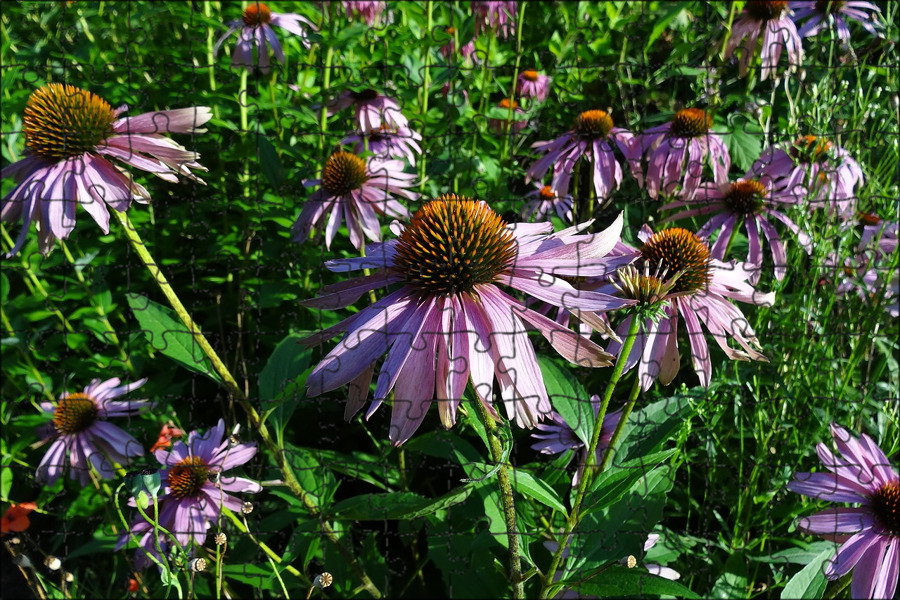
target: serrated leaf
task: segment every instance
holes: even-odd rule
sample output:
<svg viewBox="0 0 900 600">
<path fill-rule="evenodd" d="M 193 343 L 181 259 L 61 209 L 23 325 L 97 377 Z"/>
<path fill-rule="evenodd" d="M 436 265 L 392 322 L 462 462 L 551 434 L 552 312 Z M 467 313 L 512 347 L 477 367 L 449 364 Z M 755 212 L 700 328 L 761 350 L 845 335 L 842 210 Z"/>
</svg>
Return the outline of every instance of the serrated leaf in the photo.
<svg viewBox="0 0 900 600">
<path fill-rule="evenodd" d="M 219 384 L 223 384 L 222 380 L 212 367 L 211 361 L 205 355 L 191 333 L 180 320 L 174 311 L 152 301 L 146 297 L 135 293 L 127 293 L 126 297 L 132 312 L 143 330 L 143 334 L 154 349 L 192 371 L 203 374 Z"/>
</svg>

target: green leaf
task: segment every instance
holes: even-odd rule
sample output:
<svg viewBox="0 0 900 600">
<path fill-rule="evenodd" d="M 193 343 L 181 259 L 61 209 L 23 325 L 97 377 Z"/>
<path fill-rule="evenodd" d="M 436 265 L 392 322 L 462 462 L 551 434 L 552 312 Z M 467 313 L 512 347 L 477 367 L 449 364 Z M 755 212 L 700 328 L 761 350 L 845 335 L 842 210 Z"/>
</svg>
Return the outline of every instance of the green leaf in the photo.
<svg viewBox="0 0 900 600">
<path fill-rule="evenodd" d="M 545 482 L 524 470 L 515 469 L 511 475 L 511 483 L 514 489 L 518 492 L 531 497 L 541 503 L 566 515 L 566 510 L 560 498 L 553 488 Z"/>
<path fill-rule="evenodd" d="M 135 293 L 127 293 L 126 298 L 135 317 L 142 328 L 144 335 L 153 348 L 192 371 L 203 374 L 219 384 L 223 384 L 222 380 L 212 367 L 211 361 L 205 355 L 191 333 L 183 324 L 174 311 L 150 300 L 146 297 Z"/>
<path fill-rule="evenodd" d="M 593 573 L 581 573 L 577 579 L 562 582 L 568 587 L 578 592 L 578 596 L 615 597 L 634 596 L 638 597 L 659 596 L 664 595 L 691 599 L 700 597 L 682 584 L 649 573 L 641 569 L 631 569 L 618 565 L 613 565 L 600 568 Z"/>
<path fill-rule="evenodd" d="M 744 172 L 749 171 L 755 161 L 760 155 L 762 148 L 763 133 L 758 125 L 740 118 L 741 119 L 732 119 L 728 126 L 729 132 L 719 134 L 723 137 L 733 164 Z"/>
<path fill-rule="evenodd" d="M 673 20 L 689 7 L 689 3 L 683 2 L 676 2 L 670 4 L 669 8 L 656 23 L 648 37 L 644 47 L 645 56 L 650 49 L 652 45 L 662 34 Z"/>
<path fill-rule="evenodd" d="M 279 431 L 290 418 L 299 401 L 305 397 L 305 382 L 310 370 L 312 349 L 302 347 L 297 342 L 305 336 L 292 333 L 281 340 L 269 358 L 259 375 L 259 390 L 261 406 L 264 420 L 271 414 Z"/>
<path fill-rule="evenodd" d="M 550 401 L 554 408 L 572 428 L 578 437 L 586 446 L 590 445 L 595 419 L 590 397 L 572 373 L 567 373 L 552 360 L 543 356 L 539 356 L 538 361 Z"/>
<path fill-rule="evenodd" d="M 593 481 L 587 497 L 589 507 L 588 512 L 602 510 L 614 504 L 637 485 L 643 490 L 651 487 L 657 483 L 656 475 L 651 479 L 650 475 L 659 470 L 668 475 L 670 467 L 665 463 L 677 450 L 672 449 L 644 457 L 638 458 L 621 465 L 613 464 Z M 641 486 L 641 480 L 645 480 Z"/>
<path fill-rule="evenodd" d="M 273 144 L 264 133 L 257 133 L 257 146 L 259 162 L 264 175 L 269 182 L 276 190 L 281 188 L 285 184 L 284 172 L 281 161 Z"/>
<path fill-rule="evenodd" d="M 781 598 L 806 598 L 817 599 L 822 597 L 827 585 L 827 580 L 824 574 L 823 564 L 835 554 L 834 546 L 830 543 L 830 547 L 824 550 L 814 558 L 787 582 L 781 594 Z"/>
<path fill-rule="evenodd" d="M 408 492 L 392 492 L 384 494 L 364 494 L 343 500 L 331 508 L 334 518 L 346 520 L 387 520 L 401 518 L 401 515 L 422 504 L 425 498 L 417 494 Z"/>
</svg>

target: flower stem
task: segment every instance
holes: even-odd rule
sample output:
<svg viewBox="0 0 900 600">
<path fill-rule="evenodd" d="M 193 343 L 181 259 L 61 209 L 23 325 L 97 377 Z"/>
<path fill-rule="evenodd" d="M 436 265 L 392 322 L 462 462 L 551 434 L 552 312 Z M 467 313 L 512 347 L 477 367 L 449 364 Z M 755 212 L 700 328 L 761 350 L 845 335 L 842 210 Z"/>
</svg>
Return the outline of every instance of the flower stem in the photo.
<svg viewBox="0 0 900 600">
<path fill-rule="evenodd" d="M 421 109 L 422 131 L 423 136 L 425 135 L 430 91 L 430 83 L 431 79 L 430 70 L 431 49 L 430 44 L 423 45 L 423 75 L 422 98 L 420 105 Z M 419 160 L 419 170 L 420 192 L 424 192 L 425 188 L 425 180 L 427 153 L 422 153 Z M 428 39 L 433 40 L 433 2 L 429 0 L 426 3 L 427 27 Z"/>
<path fill-rule="evenodd" d="M 507 467 L 504 463 L 497 474 L 506 525 L 508 542 L 509 562 L 509 580 L 513 587 L 514 598 L 524 598 L 524 587 L 522 581 L 521 563 L 519 555 L 519 550 L 514 497 Z M 474 401 L 479 417 L 485 427 L 492 459 L 496 463 L 503 461 L 503 449 L 499 438 L 496 432 L 498 428 L 479 398 Z"/>
<path fill-rule="evenodd" d="M 553 578 L 559 566 L 562 555 L 568 544 L 572 534 L 580 520 L 580 508 L 591 479 L 591 470 L 596 460 L 596 450 L 598 445 L 604 419 L 606 415 L 610 400 L 624 370 L 625 364 L 634 344 L 641 325 L 641 320 L 638 315 L 633 315 L 627 336 L 623 341 L 619 356 L 609 381 L 606 387 L 595 422 L 591 440 L 586 457 L 583 474 L 577 490 L 572 509 L 568 516 L 565 529 L 544 578 L 544 585 L 539 597 L 543 599 L 551 597 L 556 592 Z M 614 441 L 610 441 L 607 451 L 607 455 L 611 455 Z M 620 420 L 620 426 L 626 421 L 626 414 Z M 632 391 L 635 398 L 638 392 Z M 638 382 L 636 390 L 641 389 Z"/>
<path fill-rule="evenodd" d="M 640 377 L 636 376 L 630 394 L 616 428 L 611 438 L 604 455 L 604 459 L 600 468 L 601 473 L 608 467 L 614 452 L 613 450 L 620 438 L 640 391 Z"/>
<path fill-rule="evenodd" d="M 209 66 L 209 83 L 210 91 L 214 93 L 217 91 L 217 85 L 215 77 L 215 62 L 213 36 L 214 29 L 210 26 L 207 31 L 207 62 Z M 212 9 L 210 0 L 205 0 L 203 4 L 203 14 L 208 19 L 212 19 Z M 219 110 L 217 102 L 212 104 L 213 115 L 215 119 L 219 119 Z"/>
<path fill-rule="evenodd" d="M 112 212 L 119 221 L 131 245 L 155 280 L 172 307 L 210 361 L 230 392 L 246 413 L 253 429 L 257 432 L 267 449 L 271 453 L 283 475 L 284 483 L 315 517 L 321 512 L 315 499 L 306 492 L 297 480 L 286 458 L 286 453 L 280 449 L 256 410 L 245 396 L 234 378 L 190 316 L 147 249 L 126 213 L 113 210 Z M 322 522 L 322 528 L 326 536 L 337 548 L 351 566 L 363 583 L 363 587 L 376 598 L 382 598 L 381 593 L 362 569 L 353 555 L 344 545 L 327 522 Z"/>
<path fill-rule="evenodd" d="M 223 506 L 222 511 L 242 533 L 248 536 L 251 541 L 255 544 L 271 559 L 277 564 L 282 565 L 283 561 L 281 557 L 263 542 L 257 540 L 251 532 L 245 520 L 240 519 L 231 511 Z M 285 570 L 301 580 L 304 586 L 313 584 L 306 576 L 291 565 L 283 565 Z"/>
<path fill-rule="evenodd" d="M 511 100 L 514 98 L 519 72 L 521 54 L 522 37 L 522 33 L 524 21 L 524 13 L 527 2 L 519 2 L 519 7 L 517 27 L 516 50 L 516 56 L 512 81 L 509 92 L 507 97 Z M 510 101 L 506 124 L 506 134 L 503 139 L 503 147 L 501 157 L 501 161 L 505 162 L 508 158 L 509 150 L 509 136 L 513 132 L 512 125 L 512 119 L 514 112 L 514 103 Z"/>
<path fill-rule="evenodd" d="M 724 61 L 724 53 L 732 33 L 732 27 L 736 10 L 736 3 L 730 3 L 730 7 L 726 29 L 719 54 L 720 59 Z"/>
</svg>

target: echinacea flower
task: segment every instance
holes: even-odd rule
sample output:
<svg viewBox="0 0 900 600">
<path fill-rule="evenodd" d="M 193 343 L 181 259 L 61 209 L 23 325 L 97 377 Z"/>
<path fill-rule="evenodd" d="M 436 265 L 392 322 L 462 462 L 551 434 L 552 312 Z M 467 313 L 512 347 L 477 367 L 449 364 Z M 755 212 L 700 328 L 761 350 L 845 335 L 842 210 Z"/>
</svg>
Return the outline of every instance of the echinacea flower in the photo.
<svg viewBox="0 0 900 600">
<path fill-rule="evenodd" d="M 762 236 L 768 241 L 774 262 L 775 279 L 782 280 L 787 272 L 787 256 L 784 244 L 770 218 L 781 222 L 794 234 L 802 248 L 809 254 L 812 250 L 811 238 L 779 208 L 798 204 L 802 197 L 787 188 L 775 188 L 768 177 L 754 178 L 752 172 L 733 183 L 722 185 L 711 183 L 702 183 L 692 201 L 678 200 L 662 206 L 660 210 L 679 208 L 687 209 L 670 216 L 665 221 L 676 220 L 701 215 L 713 215 L 696 234 L 702 238 L 709 238 L 714 232 L 718 232 L 716 240 L 710 250 L 711 257 L 723 260 L 734 229 L 742 224 L 746 230 L 749 246 L 746 263 L 754 268 L 754 272 L 749 281 L 752 285 L 758 281 L 763 258 L 761 240 Z"/>
<path fill-rule="evenodd" d="M 113 158 L 127 165 L 152 173 L 169 182 L 178 182 L 178 175 L 203 183 L 190 170 L 207 170 L 197 162 L 199 155 L 186 149 L 163 134 L 172 133 L 203 133 L 201 128 L 213 115 L 208 107 L 199 107 L 151 112 L 132 117 L 119 117 L 129 109 L 124 105 L 114 110 L 105 100 L 90 92 L 68 85 L 50 83 L 36 90 L 28 100 L 23 117 L 26 157 L 3 168 L 0 177 L 13 177 L 18 184 L 2 200 L 2 222 L 23 219 L 23 225 L 9 256 L 16 254 L 24 244 L 30 224 L 36 223 L 40 251 L 45 255 L 50 251 L 56 239 L 66 239 L 74 228 L 76 206 L 83 206 L 106 234 L 110 231 L 108 205 L 117 211 L 126 211 L 133 199 L 144 204 L 150 200 L 149 192 L 121 168 L 107 159 Z"/>
<path fill-rule="evenodd" d="M 578 437 L 573 429 L 558 412 L 552 411 L 547 420 L 536 425 L 537 431 L 532 433 L 531 437 L 538 441 L 532 444 L 531 448 L 538 451 L 542 454 L 561 454 L 568 450 L 579 450 L 578 468 L 572 482 L 572 487 L 577 487 L 581 480 L 587 459 L 588 448 Z M 602 462 L 603 455 L 621 418 L 622 409 L 606 414 L 601 427 L 601 431 L 595 455 L 595 466 Z M 590 399 L 596 419 L 601 403 L 600 397 L 593 394 Z"/>
<path fill-rule="evenodd" d="M 692 199 L 701 181 L 704 165 L 709 165 L 716 183 L 722 184 L 727 182 L 731 162 L 727 147 L 720 136 L 710 131 L 714 120 L 704 109 L 686 108 L 677 112 L 671 121 L 663 125 L 649 129 L 640 136 L 640 146 L 646 154 L 648 165 L 646 187 L 648 194 L 655 199 L 660 195 L 670 197 L 679 194 L 685 200 Z"/>
<path fill-rule="evenodd" d="M 513 132 L 517 133 L 523 130 L 528 124 L 528 120 L 520 118 L 525 112 L 514 99 L 504 98 L 499 101 L 496 106 L 502 111 L 503 115 L 501 118 L 489 118 L 488 123 L 492 130 L 499 134 L 505 133 L 511 128 Z"/>
<path fill-rule="evenodd" d="M 817 455 L 828 472 L 808 473 L 797 473 L 787 487 L 791 491 L 819 500 L 855 503 L 858 507 L 832 508 L 798 520 L 798 528 L 806 532 L 825 537 L 841 544 L 834 557 L 827 564 L 824 574 L 830 580 L 838 579 L 852 570 L 851 597 L 856 598 L 892 598 L 897 588 L 900 557 L 900 475 L 890 464 L 885 454 L 868 435 L 862 434 L 858 439 L 836 424 L 831 424 L 831 432 L 841 456 L 837 456 L 823 443 L 817 444 Z"/>
<path fill-rule="evenodd" d="M 205 542 L 207 529 L 217 523 L 223 506 L 234 512 L 241 512 L 242 501 L 228 493 L 257 493 L 263 488 L 256 481 L 224 473 L 247 462 L 258 452 L 255 444 L 240 443 L 232 436 L 226 435 L 224 420 L 220 419 L 216 426 L 202 435 L 197 430 L 189 432 L 187 442 L 177 441 L 171 450 L 161 449 L 155 452 L 156 459 L 167 468 L 160 472 L 164 494 L 159 503 L 159 524 L 174 534 L 179 544 L 187 548 L 192 540 L 201 545 Z"/>
<path fill-rule="evenodd" d="M 136 545 L 133 563 L 135 570 L 141 571 L 153 564 L 150 555 L 159 560 L 161 559 L 160 550 L 166 555 L 170 546 L 170 537 L 160 530 L 157 536 L 157 529 L 140 514 L 131 524 L 129 530 L 121 534 L 113 551 L 118 551 L 124 548 L 131 548 Z M 158 519 L 157 515 L 152 504 L 144 511 L 154 519 Z M 132 534 L 137 540 L 132 539 Z M 159 550 L 157 548 L 157 541 L 159 545 Z"/>
<path fill-rule="evenodd" d="M 82 485 L 90 484 L 90 467 L 94 466 L 100 478 L 113 479 L 116 475 L 113 462 L 123 465 L 128 464 L 132 457 L 144 455 L 144 451 L 141 444 L 132 436 L 106 420 L 111 417 L 126 417 L 139 414 L 150 408 L 153 403 L 142 400 L 114 400 L 142 386 L 147 378 L 120 387 L 118 377 L 103 381 L 95 379 L 80 393 L 64 394 L 56 403 L 44 402 L 40 404 L 42 410 L 52 417 L 51 437 L 52 443 L 37 468 L 36 479 L 52 486 L 65 470 L 65 458 L 68 453 L 71 467 L 70 478 L 79 480 Z"/>
<path fill-rule="evenodd" d="M 372 159 L 366 160 L 346 151 L 337 151 L 330 156 L 324 167 L 321 180 L 305 180 L 304 187 L 322 185 L 306 202 L 292 229 L 294 241 L 302 244 L 307 240 L 313 228 L 318 228 L 326 218 L 325 233 L 326 248 L 329 248 L 342 222 L 346 221 L 351 243 L 358 249 L 364 244 L 363 235 L 373 241 L 381 241 L 381 227 L 377 215 L 385 214 L 397 218 L 407 218 L 410 212 L 393 196 L 401 196 L 409 200 L 417 200 L 418 194 L 409 190 L 415 175 L 403 173 L 404 164 L 400 161 Z"/>
<path fill-rule="evenodd" d="M 850 40 L 850 31 L 846 19 L 854 20 L 860 23 L 870 34 L 878 36 L 875 15 L 880 13 L 880 8 L 871 2 L 855 1 L 814 0 L 793 2 L 792 6 L 795 12 L 794 19 L 798 23 L 806 19 L 798 32 L 801 37 L 807 37 L 815 35 L 827 27 L 836 27 L 839 38 L 847 44 Z"/>
<path fill-rule="evenodd" d="M 517 4 L 516 0 L 508 1 L 489 1 L 473 0 L 470 5 L 475 16 L 475 34 L 479 36 L 483 30 L 494 31 L 499 37 L 504 38 L 515 33 L 517 9 Z"/>
<path fill-rule="evenodd" d="M 277 62 L 284 64 L 285 57 L 281 43 L 271 26 L 278 26 L 299 37 L 304 47 L 310 48 L 305 27 L 316 31 L 314 25 L 303 16 L 293 13 L 274 13 L 265 3 L 253 1 L 245 7 L 241 19 L 227 22 L 228 31 L 217 41 L 213 51 L 215 56 L 224 41 L 238 31 L 238 42 L 232 53 L 232 67 L 246 67 L 252 74 L 254 66 L 254 49 L 256 50 L 258 65 L 262 74 L 268 74 L 270 67 L 270 60 L 267 46 L 271 46 Z"/>
<path fill-rule="evenodd" d="M 752 328 L 741 312 L 729 299 L 756 305 L 772 306 L 775 293 L 762 294 L 746 282 L 752 276 L 747 267 L 734 261 L 727 263 L 711 258 L 708 244 L 694 233 L 682 228 L 669 228 L 654 234 L 645 224 L 638 236 L 643 243 L 633 264 L 619 269 L 606 285 L 598 288 L 599 292 L 615 293 L 638 302 L 636 308 L 655 311 L 651 316 L 630 315 L 615 329 L 620 338 L 629 331 L 633 318 L 641 318 L 642 322 L 630 354 L 625 361 L 625 371 L 637 366 L 642 389 L 648 390 L 656 378 L 666 386 L 674 379 L 680 369 L 680 356 L 677 337 L 679 318 L 683 320 L 688 335 L 693 365 L 703 387 L 709 387 L 712 373 L 712 363 L 702 323 L 729 359 L 767 361 Z M 623 345 L 618 341 L 612 340 L 607 348 L 610 353 L 618 355 Z M 614 251 L 636 252 L 623 242 Z M 735 349 L 728 344 L 728 338 L 734 339 L 744 350 Z"/>
<path fill-rule="evenodd" d="M 896 268 L 891 268 L 891 260 L 898 250 L 898 223 L 880 219 L 875 215 L 861 213 L 858 218 L 864 226 L 861 238 L 853 254 L 845 259 L 841 268 L 837 267 L 838 260 L 835 254 L 831 254 L 827 257 L 823 266 L 843 274 L 836 282 L 835 293 L 839 295 L 855 292 L 865 302 L 883 295 L 886 310 L 893 318 L 900 316 L 900 281 Z"/>
<path fill-rule="evenodd" d="M 545 101 L 549 93 L 550 85 L 550 78 L 540 73 L 533 69 L 526 69 L 520 73 L 517 79 L 516 94 L 526 98 L 533 98 L 540 102 Z"/>
<path fill-rule="evenodd" d="M 448 41 L 438 49 L 440 53 L 447 61 L 450 61 L 456 47 L 455 35 L 457 30 L 453 27 L 447 27 L 443 29 L 449 37 Z M 474 38 L 459 48 L 460 55 L 466 60 L 470 59 L 476 63 L 480 62 L 475 52 Z"/>
<path fill-rule="evenodd" d="M 526 203 L 523 209 L 523 217 L 528 220 L 534 213 L 536 221 L 546 221 L 554 213 L 565 222 L 569 223 L 573 222 L 573 199 L 571 195 L 565 194 L 561 196 L 551 185 L 543 185 L 538 182 L 533 182 L 535 189 L 524 196 Z"/>
<path fill-rule="evenodd" d="M 364 0 L 341 0 L 347 17 L 351 18 L 355 15 L 359 15 L 370 27 L 380 22 L 381 15 L 386 7 L 386 2 L 382 1 Z"/>
<path fill-rule="evenodd" d="M 527 170 L 526 183 L 534 179 L 541 180 L 551 165 L 555 167 L 551 186 L 555 189 L 569 189 L 569 181 L 576 163 L 582 157 L 592 163 L 592 177 L 594 189 L 598 198 L 606 200 L 613 189 L 620 186 L 622 179 L 622 169 L 614 154 L 611 146 L 614 141 L 628 162 L 633 176 L 641 183 L 643 178 L 640 168 L 640 148 L 634 135 L 623 128 L 616 128 L 610 115 L 601 110 L 589 110 L 581 113 L 576 120 L 574 129 L 554 140 L 534 143 L 532 147 L 545 154 Z"/>
<path fill-rule="evenodd" d="M 602 312 L 628 305 L 630 301 L 575 289 L 564 277 L 602 275 L 608 270 L 604 257 L 616 243 L 622 228 L 622 215 L 601 234 L 580 234 L 576 227 L 552 234 L 552 224 L 506 224 L 486 203 L 447 194 L 422 206 L 407 225 L 394 227 L 400 237 L 366 248 L 366 257 L 328 261 L 326 267 L 334 271 L 379 268 L 374 274 L 326 287 L 321 297 L 303 302 L 307 307 L 331 310 L 346 307 L 371 290 L 397 284 L 401 287 L 345 320 L 303 341 L 310 347 L 343 333 L 343 338 L 311 372 L 306 382 L 311 397 L 350 384 L 345 416 L 349 420 L 366 402 L 376 360 L 386 353 L 376 385 L 374 399 L 365 416 L 370 417 L 393 389 L 394 393 L 390 438 L 396 446 L 407 440 L 420 425 L 436 397 L 442 424 L 449 429 L 455 422 L 457 409 L 469 379 L 479 400 L 496 420 L 500 418 L 492 405 L 495 377 L 510 420 L 530 429 L 551 412 L 550 402 L 526 327 L 536 328 L 562 356 L 574 364 L 595 367 L 610 365 L 610 357 L 596 345 L 527 307 L 499 288 L 499 283 L 575 313 L 582 311 Z"/>
<path fill-rule="evenodd" d="M 821 137 L 806 135 L 796 139 L 787 151 L 777 147 L 764 150 L 751 168 L 751 172 L 758 176 L 766 176 L 772 179 L 774 187 L 783 188 L 793 193 L 802 193 L 807 196 L 813 209 L 826 208 L 829 214 L 845 218 L 853 217 L 856 209 L 856 188 L 863 183 L 864 177 L 861 167 L 844 149 Z"/>
<path fill-rule="evenodd" d="M 422 150 L 418 143 L 423 138 L 419 133 L 406 126 L 398 127 L 391 127 L 383 123 L 379 129 L 371 130 L 365 133 L 357 133 L 343 139 L 341 143 L 346 145 L 355 144 L 353 149 L 356 154 L 361 154 L 367 149 L 377 157 L 383 159 L 395 158 L 400 159 L 406 158 L 413 167 L 416 163 L 415 154 L 421 154 Z"/>
<path fill-rule="evenodd" d="M 328 105 L 327 114 L 331 116 L 350 106 L 355 107 L 355 116 L 360 131 L 369 131 L 378 130 L 384 125 L 390 128 L 398 129 L 402 127 L 408 127 L 408 120 L 403 115 L 399 105 L 395 99 L 383 95 L 373 89 L 366 89 L 361 91 L 348 90 L 342 93 Z"/>
<path fill-rule="evenodd" d="M 741 18 L 732 28 L 726 47 L 724 55 L 726 59 L 730 58 L 739 44 L 744 41 L 739 66 L 741 76 L 746 76 L 750 62 L 756 54 L 758 40 L 762 33 L 761 68 L 760 79 L 764 81 L 770 76 L 775 77 L 777 70 L 777 65 L 783 51 L 787 51 L 789 68 L 796 67 L 802 63 L 803 57 L 802 43 L 793 20 L 790 17 L 790 10 L 787 1 L 767 0 L 747 0 Z"/>
</svg>

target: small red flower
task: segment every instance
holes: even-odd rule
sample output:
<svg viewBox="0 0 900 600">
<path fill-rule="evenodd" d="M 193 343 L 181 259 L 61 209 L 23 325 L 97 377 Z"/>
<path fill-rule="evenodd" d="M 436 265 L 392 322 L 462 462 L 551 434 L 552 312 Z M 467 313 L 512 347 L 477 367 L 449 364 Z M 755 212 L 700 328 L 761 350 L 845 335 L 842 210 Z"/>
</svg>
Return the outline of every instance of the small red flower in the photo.
<svg viewBox="0 0 900 600">
<path fill-rule="evenodd" d="M 4 534 L 12 532 L 21 532 L 27 530 L 30 525 L 30 521 L 27 515 L 38 508 L 34 502 L 27 502 L 19 504 L 14 504 L 9 507 L 4 514 L 0 523 L 0 532 Z"/>
<path fill-rule="evenodd" d="M 150 450 L 150 454 L 160 449 L 171 447 L 171 439 L 184 436 L 184 431 L 179 429 L 170 421 L 163 425 L 157 440 Z"/>
<path fill-rule="evenodd" d="M 138 592 L 139 588 L 139 584 L 137 580 L 135 578 L 131 578 L 129 579 L 128 588 L 128 592 L 130 593 L 134 593 Z"/>
</svg>

